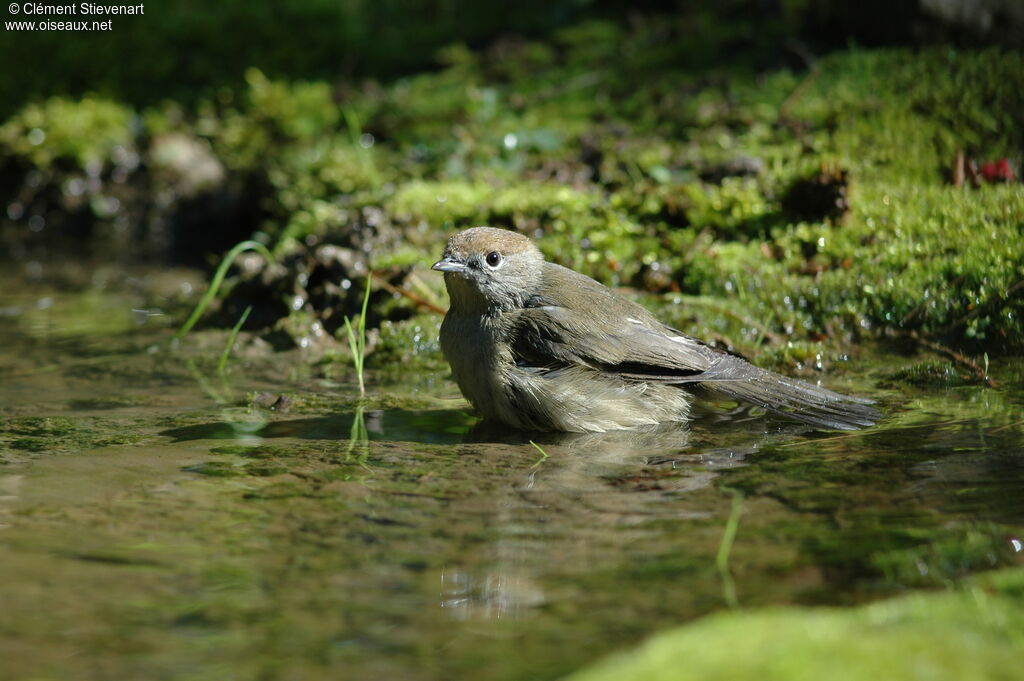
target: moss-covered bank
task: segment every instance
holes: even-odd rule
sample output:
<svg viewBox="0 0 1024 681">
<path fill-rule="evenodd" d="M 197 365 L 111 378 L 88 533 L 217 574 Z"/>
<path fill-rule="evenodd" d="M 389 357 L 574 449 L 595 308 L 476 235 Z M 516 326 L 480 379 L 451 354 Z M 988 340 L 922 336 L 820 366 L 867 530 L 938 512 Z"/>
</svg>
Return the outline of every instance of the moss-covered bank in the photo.
<svg viewBox="0 0 1024 681">
<path fill-rule="evenodd" d="M 1024 148 L 1024 56 L 1001 49 L 848 49 L 808 63 L 801 69 L 700 68 L 684 39 L 696 29 L 684 21 L 647 16 L 626 27 L 610 22 L 590 22 L 563 29 L 548 43 L 509 39 L 477 52 L 456 45 L 443 52 L 445 68 L 341 95 L 326 82 L 280 82 L 250 69 L 247 91 L 187 108 L 171 103 L 141 111 L 101 98 L 47 100 L 26 106 L 0 127 L 6 211 L 0 233 L 10 253 L 27 259 L 53 248 L 54 236 L 74 237 L 107 255 L 128 241 L 155 258 L 207 262 L 239 239 L 256 237 L 282 257 L 325 242 L 354 251 L 353 258 L 375 268 L 425 266 L 452 229 L 484 223 L 518 229 L 538 238 L 548 256 L 611 284 L 630 285 L 663 297 L 671 322 L 751 351 L 765 341 L 831 342 L 834 349 L 865 335 L 892 335 L 980 352 L 1017 352 L 1024 346 L 1024 194 L 1018 181 L 956 186 L 953 162 L 958 150 L 979 162 L 1005 158 L 1018 165 Z M 408 301 L 403 312 L 380 312 L 377 319 L 401 320 L 414 312 Z M 297 312 L 315 319 L 321 310 L 307 306 Z"/>
<path fill-rule="evenodd" d="M 682 681 L 687 679 L 722 680 L 796 681 L 827 678 L 854 681 L 874 679 L 950 681 L 1012 679 L 1019 675 L 1019 653 L 1024 642 L 1024 618 L 1020 615 L 1024 599 L 1024 570 L 1011 570 L 976 578 L 956 590 L 942 593 L 920 593 L 853 609 L 779 608 L 714 615 L 685 627 L 660 634 L 635 650 L 614 657 L 569 677 L 573 681 Z"/>
</svg>

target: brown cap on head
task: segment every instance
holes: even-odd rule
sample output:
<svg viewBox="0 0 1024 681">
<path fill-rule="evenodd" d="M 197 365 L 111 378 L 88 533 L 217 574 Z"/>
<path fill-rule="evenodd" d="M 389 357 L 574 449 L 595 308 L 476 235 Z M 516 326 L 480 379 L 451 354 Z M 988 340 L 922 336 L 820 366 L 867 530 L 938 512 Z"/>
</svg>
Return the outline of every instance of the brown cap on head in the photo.
<svg viewBox="0 0 1024 681">
<path fill-rule="evenodd" d="M 475 227 L 455 234 L 449 240 L 445 251 L 446 255 L 457 255 L 465 257 L 472 253 L 486 253 L 490 251 L 496 251 L 506 256 L 512 254 L 536 251 L 536 247 L 529 238 L 521 234 L 507 230 L 489 227 Z"/>
</svg>

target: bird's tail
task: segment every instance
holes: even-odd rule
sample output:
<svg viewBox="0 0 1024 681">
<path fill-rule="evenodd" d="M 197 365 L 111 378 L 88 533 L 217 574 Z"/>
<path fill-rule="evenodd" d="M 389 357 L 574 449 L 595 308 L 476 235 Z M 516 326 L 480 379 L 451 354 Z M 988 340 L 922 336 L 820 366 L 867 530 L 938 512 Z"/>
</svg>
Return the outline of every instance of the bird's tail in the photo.
<svg viewBox="0 0 1024 681">
<path fill-rule="evenodd" d="M 748 364 L 740 376 L 724 376 L 700 382 L 701 387 L 715 395 L 754 404 L 772 413 L 798 420 L 813 426 L 827 429 L 854 430 L 873 425 L 881 418 L 880 412 L 871 406 L 871 400 L 843 395 L 803 381 L 786 377 Z"/>
</svg>

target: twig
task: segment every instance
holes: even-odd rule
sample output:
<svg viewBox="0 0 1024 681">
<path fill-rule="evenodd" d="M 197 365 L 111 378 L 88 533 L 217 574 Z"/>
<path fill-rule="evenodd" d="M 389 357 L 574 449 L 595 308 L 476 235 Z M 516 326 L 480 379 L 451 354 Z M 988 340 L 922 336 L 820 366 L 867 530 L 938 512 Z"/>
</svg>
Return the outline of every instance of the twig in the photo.
<svg viewBox="0 0 1024 681">
<path fill-rule="evenodd" d="M 1010 428 L 1017 427 L 1024 425 L 1024 420 L 1018 420 L 1020 421 L 1013 422 L 988 431 L 989 434 L 997 433 Z"/>
<path fill-rule="evenodd" d="M 911 330 L 906 335 L 920 345 L 940 354 L 947 356 L 959 365 L 970 371 L 976 379 L 982 382 L 991 388 L 995 388 L 999 387 L 998 382 L 988 376 L 987 372 L 975 362 L 965 355 L 932 340 L 923 337 L 916 330 Z"/>
<path fill-rule="evenodd" d="M 432 312 L 443 315 L 446 313 L 446 310 L 437 305 L 402 287 L 395 286 L 389 282 L 381 275 L 377 273 L 371 273 L 374 279 L 380 287 L 393 294 L 401 295 L 420 307 L 424 307 Z"/>
<path fill-rule="evenodd" d="M 420 295 L 428 301 L 439 305 L 439 301 L 435 293 L 421 278 L 416 271 L 411 271 L 406 278 L 410 289 L 418 291 Z"/>
</svg>

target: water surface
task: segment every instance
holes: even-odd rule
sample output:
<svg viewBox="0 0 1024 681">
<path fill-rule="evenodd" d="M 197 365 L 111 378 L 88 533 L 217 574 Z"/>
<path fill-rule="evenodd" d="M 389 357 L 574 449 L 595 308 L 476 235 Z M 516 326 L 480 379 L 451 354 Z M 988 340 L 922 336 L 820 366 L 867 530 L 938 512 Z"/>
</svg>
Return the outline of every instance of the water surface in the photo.
<svg viewBox="0 0 1024 681">
<path fill-rule="evenodd" d="M 603 435 L 559 436 L 526 436 L 477 425 L 445 375 L 413 374 L 402 384 L 371 383 L 371 401 L 361 414 L 368 438 L 353 438 L 356 400 L 351 384 L 323 378 L 299 351 L 273 356 L 243 342 L 222 377 L 214 369 L 226 336 L 202 332 L 173 347 L 165 319 L 131 295 L 6 289 L 0 299 L 0 677 L 14 679 L 554 679 L 661 629 L 728 607 L 724 585 L 731 576 L 740 607 L 790 603 L 854 604 L 918 588 L 939 588 L 951 579 L 1019 561 L 1024 521 L 1020 362 L 998 362 L 994 371 L 1005 387 L 913 385 L 887 379 L 893 368 L 917 360 L 884 354 L 852 360 L 847 371 L 825 377 L 830 386 L 879 396 L 890 417 L 880 426 L 857 434 L 812 433 L 745 412 L 703 414 L 688 427 Z M 736 495 L 742 494 L 738 533 L 723 577 L 715 557 Z M 252 406 L 259 393 L 291 396 L 287 411 Z"/>
</svg>

